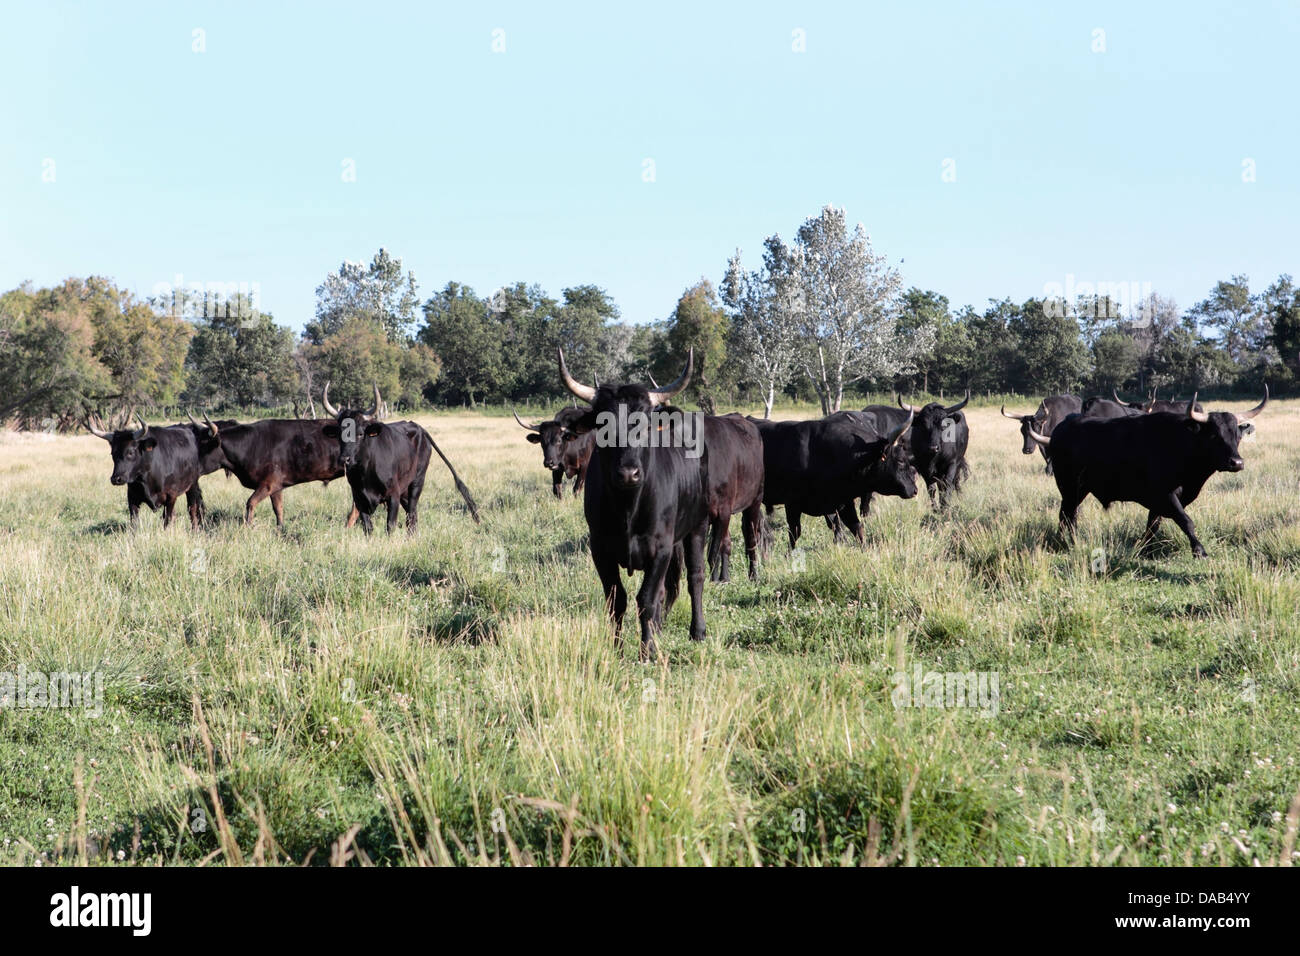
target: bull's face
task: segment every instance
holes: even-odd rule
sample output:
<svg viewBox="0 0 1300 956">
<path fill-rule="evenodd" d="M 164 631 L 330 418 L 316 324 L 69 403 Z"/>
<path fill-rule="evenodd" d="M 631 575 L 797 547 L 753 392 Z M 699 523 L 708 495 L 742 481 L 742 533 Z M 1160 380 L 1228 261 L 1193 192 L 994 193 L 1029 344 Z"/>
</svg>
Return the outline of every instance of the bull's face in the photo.
<svg viewBox="0 0 1300 956">
<path fill-rule="evenodd" d="M 583 418 L 583 412 L 577 409 L 565 409 L 552 420 L 543 422 L 537 425 L 528 425 L 515 414 L 515 420 L 524 428 L 529 430 L 530 434 L 526 436 L 528 441 L 541 446 L 544 467 L 550 470 L 562 468 L 564 447 L 568 442 L 578 437 L 571 425 Z"/>
<path fill-rule="evenodd" d="M 918 407 L 906 404 L 899 398 L 898 402 L 900 406 L 913 412 L 914 418 L 911 429 L 912 433 L 912 447 L 917 454 L 925 454 L 931 457 L 939 454 L 944 444 L 954 442 L 957 427 L 962 420 L 961 411 L 969 400 L 969 393 L 962 401 L 951 406 L 946 407 L 938 403 L 930 403 L 923 407 Z"/>
<path fill-rule="evenodd" d="M 1022 453 L 1026 455 L 1034 454 L 1038 449 L 1037 444 L 1030 435 L 1031 428 L 1043 434 L 1043 424 L 1037 421 L 1031 416 L 1024 416 L 1021 420 L 1021 432 L 1023 440 Z"/>
<path fill-rule="evenodd" d="M 883 494 L 909 499 L 915 497 L 917 493 L 915 474 L 904 439 L 888 444 L 876 470 L 876 489 Z"/>
<path fill-rule="evenodd" d="M 1204 454 L 1216 470 L 1226 472 L 1238 472 L 1244 469 L 1245 463 L 1239 453 L 1239 442 L 1245 428 L 1252 427 L 1245 423 L 1240 423 L 1232 413 L 1215 412 L 1207 414 L 1208 421 L 1200 422 L 1190 418 L 1187 423 L 1188 428 L 1196 434 Z"/>
<path fill-rule="evenodd" d="M 157 442 L 146 423 L 137 416 L 141 427 L 137 429 L 124 429 L 111 432 L 99 429 L 88 420 L 84 424 L 92 434 L 109 442 L 113 463 L 111 483 L 116 486 L 126 485 L 143 477 L 150 465 Z"/>
<path fill-rule="evenodd" d="M 638 385 L 602 385 L 597 388 L 577 382 L 568 372 L 561 350 L 558 355 L 561 378 L 571 393 L 591 404 L 592 408 L 571 426 L 571 431 L 576 435 L 595 429 L 599 422 L 613 420 L 632 422 L 653 422 L 652 413 L 663 406 L 689 383 L 693 362 L 692 349 L 685 370 L 676 382 L 663 388 L 648 388 Z M 603 445 L 599 459 L 603 476 L 613 485 L 624 490 L 636 490 L 646 478 L 651 441 L 626 440 L 613 445 Z M 663 446 L 672 442 L 659 439 L 654 443 Z M 629 430 L 628 439 L 636 432 Z"/>
<path fill-rule="evenodd" d="M 340 440 L 340 449 L 338 463 L 344 470 L 356 463 L 362 441 L 382 433 L 383 424 L 379 422 L 382 400 L 378 386 L 374 385 L 374 400 L 371 408 L 364 410 L 353 408 L 339 408 L 332 405 L 328 398 L 329 384 L 328 380 L 322 394 L 322 403 L 327 413 L 335 417 L 335 423 L 324 425 L 322 431 L 326 438 Z"/>
</svg>

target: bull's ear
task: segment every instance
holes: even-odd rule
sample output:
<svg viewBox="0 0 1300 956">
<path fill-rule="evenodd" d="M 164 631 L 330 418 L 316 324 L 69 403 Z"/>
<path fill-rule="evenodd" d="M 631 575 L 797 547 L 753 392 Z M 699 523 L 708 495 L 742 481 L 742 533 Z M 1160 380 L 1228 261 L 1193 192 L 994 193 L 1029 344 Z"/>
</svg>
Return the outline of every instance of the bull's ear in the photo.
<svg viewBox="0 0 1300 956">
<path fill-rule="evenodd" d="M 157 443 L 156 439 L 149 437 L 139 443 L 141 451 L 146 452 L 150 452 L 156 447 Z"/>
<path fill-rule="evenodd" d="M 581 435 L 597 428 L 596 415 L 595 411 L 590 411 L 581 417 L 570 423 L 566 431 L 566 437 L 574 437 Z M 571 436 L 567 433 L 572 433 Z"/>
<path fill-rule="evenodd" d="M 336 438 L 340 437 L 341 431 L 340 427 L 336 424 L 332 423 L 323 426 L 322 431 L 323 435 L 328 438 Z"/>
<path fill-rule="evenodd" d="M 384 427 L 382 423 L 378 422 L 371 422 L 366 427 L 364 431 L 364 435 L 371 438 L 375 437 L 381 433 Z"/>
<path fill-rule="evenodd" d="M 540 435 L 536 433 L 529 433 L 525 438 L 531 443 L 540 443 L 541 439 Z"/>
</svg>

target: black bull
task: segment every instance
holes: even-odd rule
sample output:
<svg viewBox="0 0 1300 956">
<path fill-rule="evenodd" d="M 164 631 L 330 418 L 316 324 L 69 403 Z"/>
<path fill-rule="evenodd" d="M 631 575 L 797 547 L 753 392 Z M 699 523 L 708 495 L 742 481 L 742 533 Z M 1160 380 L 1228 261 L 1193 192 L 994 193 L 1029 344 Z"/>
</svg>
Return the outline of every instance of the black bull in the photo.
<svg viewBox="0 0 1300 956">
<path fill-rule="evenodd" d="M 153 510 L 162 507 L 164 528 L 171 523 L 177 499 L 184 493 L 192 527 L 197 529 L 203 517 L 203 503 L 198 481 L 201 476 L 200 451 L 195 429 L 187 425 L 150 427 L 140 418 L 140 429 L 101 430 L 87 421 L 86 426 L 91 433 L 109 442 L 114 467 L 110 479 L 112 484 L 126 487 L 130 521 L 133 527 L 138 525 L 138 512 L 142 504 Z"/>
<path fill-rule="evenodd" d="M 544 467 L 552 471 L 552 492 L 558 498 L 562 496 L 562 487 L 565 477 L 574 478 L 573 493 L 575 497 L 584 486 L 594 444 L 594 434 L 576 435 L 572 430 L 572 425 L 586 414 L 587 408 L 565 408 L 556 414 L 553 419 L 529 426 L 515 414 L 515 419 L 521 426 L 530 431 L 527 440 L 541 446 Z"/>
<path fill-rule="evenodd" d="M 1052 462 L 1047 448 L 1038 444 L 1030 435 L 1031 429 L 1041 435 L 1050 437 L 1056 426 L 1068 416 L 1082 411 L 1082 400 L 1075 395 L 1062 394 L 1045 397 L 1041 402 L 1037 410 L 1031 415 L 1013 415 L 1006 412 L 1005 405 L 1001 409 L 1001 414 L 1005 417 L 1020 423 L 1020 430 L 1023 439 L 1022 454 L 1032 455 L 1036 450 L 1040 452 L 1046 463 L 1045 472 L 1052 475 Z"/>
<path fill-rule="evenodd" d="M 327 482 L 342 476 L 344 472 L 339 460 L 337 440 L 325 436 L 326 420 L 273 419 L 218 429 L 221 451 L 220 467 L 235 475 L 244 487 L 253 491 L 246 504 L 245 522 L 251 524 L 256 506 L 265 498 L 270 497 L 278 526 L 283 526 L 282 492 L 284 488 L 311 481 Z"/>
<path fill-rule="evenodd" d="M 910 482 L 910 471 L 905 458 L 895 457 L 896 447 L 912 424 L 913 416 L 904 412 L 904 420 L 883 432 L 867 424 L 866 417 L 854 412 L 841 412 L 816 420 L 778 422 L 750 419 L 762 437 L 764 464 L 764 504 L 770 509 L 777 505 L 785 505 L 790 546 L 794 549 L 801 533 L 801 515 L 838 515 L 861 541 L 862 532 L 852 503 L 885 474 L 903 468 Z"/>
<path fill-rule="evenodd" d="M 584 492 L 584 513 L 588 524 L 592 557 L 618 638 L 628 604 L 620 568 L 643 572 L 636 602 L 641 634 L 640 657 L 647 660 L 657 656 L 655 638 L 661 629 L 663 616 L 677 594 L 681 564 L 685 563 L 691 606 L 690 639 L 703 640 L 706 634 L 702 599 L 703 595 L 705 539 L 709 529 L 709 450 L 699 434 L 688 435 L 680 411 L 660 417 L 670 399 L 688 385 L 693 364 L 693 352 L 688 358 L 686 370 L 676 382 L 662 389 L 631 385 L 591 387 L 572 379 L 560 350 L 558 355 L 561 378 L 570 392 L 593 406 L 573 427 L 578 434 L 608 428 L 611 420 L 655 426 L 657 441 L 631 440 L 631 432 L 617 441 L 602 440 L 598 433 Z"/>
<path fill-rule="evenodd" d="M 1079 505 L 1090 493 L 1106 507 L 1118 500 L 1138 503 L 1148 508 L 1148 522 L 1139 547 L 1147 545 L 1163 517 L 1172 519 L 1187 536 L 1195 556 L 1204 557 L 1206 553 L 1185 510 L 1198 497 L 1206 481 L 1217 471 L 1236 472 L 1245 468 L 1238 451 L 1239 437 L 1268 402 L 1267 389 L 1262 403 L 1244 414 L 1196 412 L 1195 397 L 1181 413 L 1159 412 L 1112 419 L 1089 418 L 1083 414 L 1066 417 L 1050 438 L 1031 432 L 1035 440 L 1050 449 L 1061 502 L 1059 518 L 1063 532 L 1073 533 Z"/>
</svg>

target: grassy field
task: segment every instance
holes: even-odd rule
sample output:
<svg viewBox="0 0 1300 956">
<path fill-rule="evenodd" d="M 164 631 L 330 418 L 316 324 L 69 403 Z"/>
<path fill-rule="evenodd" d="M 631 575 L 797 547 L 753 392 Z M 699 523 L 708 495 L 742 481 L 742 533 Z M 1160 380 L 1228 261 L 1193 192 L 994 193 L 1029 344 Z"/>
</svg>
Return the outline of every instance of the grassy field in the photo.
<svg viewBox="0 0 1300 956">
<path fill-rule="evenodd" d="M 350 497 L 343 481 L 286 491 L 287 530 L 278 532 L 267 503 L 250 529 L 238 524 L 248 492 L 218 473 L 203 480 L 212 526 L 198 535 L 144 512 L 138 534 L 127 530 L 124 490 L 110 487 L 108 446 L 94 437 L 0 436 L 0 671 L 94 672 L 102 676 L 102 713 L 37 707 L 0 709 L 0 863 L 736 864 L 1273 865 L 1295 860 L 1300 807 L 1300 402 L 1272 402 L 1243 448 L 1245 472 L 1214 477 L 1190 513 L 1211 556 L 1198 562 L 1169 521 L 1149 558 L 1133 553 L 1146 513 L 1136 505 L 1083 505 L 1077 543 L 1057 538 L 1055 486 L 996 407 L 971 408 L 970 481 L 950 514 L 933 515 L 923 500 L 877 499 L 864 548 L 833 545 L 824 524 L 806 520 L 801 553 L 790 554 L 778 511 L 775 549 L 757 584 L 747 582 L 737 520 L 732 584 L 706 586 L 707 643 L 687 641 L 688 601 L 673 608 L 660 644 L 666 665 L 636 664 L 635 636 L 619 653 L 604 618 L 579 499 L 553 500 L 539 453 L 510 418 L 458 413 L 422 419 L 476 496 L 485 523 L 474 526 L 435 456 L 417 538 L 343 530 Z M 895 707 L 897 672 L 996 678 L 998 696 L 981 707 Z"/>
</svg>

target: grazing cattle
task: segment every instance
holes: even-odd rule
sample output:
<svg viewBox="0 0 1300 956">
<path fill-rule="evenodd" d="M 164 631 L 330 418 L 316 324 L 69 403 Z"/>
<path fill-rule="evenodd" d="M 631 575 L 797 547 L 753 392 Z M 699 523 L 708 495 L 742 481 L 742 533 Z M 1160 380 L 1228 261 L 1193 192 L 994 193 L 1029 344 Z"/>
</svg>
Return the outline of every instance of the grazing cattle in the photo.
<svg viewBox="0 0 1300 956">
<path fill-rule="evenodd" d="M 284 488 L 311 481 L 328 482 L 343 475 L 343 469 L 338 460 L 338 443 L 324 434 L 325 420 L 299 420 L 273 419 L 218 428 L 221 451 L 219 466 L 235 476 L 245 488 L 254 490 L 246 504 L 245 523 L 252 524 L 255 507 L 265 498 L 270 497 L 278 526 L 284 526 L 282 492 Z"/>
<path fill-rule="evenodd" d="M 777 505 L 785 505 L 790 546 L 793 550 L 801 534 L 801 515 L 837 515 L 861 541 L 864 535 L 853 508 L 854 500 L 866 493 L 865 486 L 897 479 L 897 471 L 904 469 L 910 482 L 910 472 L 905 455 L 899 455 L 901 440 L 914 421 L 910 413 L 903 421 L 883 432 L 863 414 L 845 411 L 818 420 L 777 422 L 750 418 L 762 438 L 764 462 L 764 504 L 770 510 Z M 915 496 L 915 483 L 909 496 Z"/>
<path fill-rule="evenodd" d="M 939 508 L 945 508 L 953 495 L 959 491 L 961 482 L 970 473 L 965 457 L 969 439 L 969 428 L 962 410 L 969 401 L 969 391 L 963 401 L 947 407 L 933 402 L 921 407 L 906 404 L 898 396 L 898 406 L 915 416 L 911 431 L 910 442 L 913 464 L 926 483 L 931 503 Z"/>
<path fill-rule="evenodd" d="M 569 392 L 592 406 L 572 427 L 576 433 L 598 432 L 584 491 L 584 512 L 589 527 L 591 552 L 618 641 L 628 600 L 619 567 L 643 573 L 636 600 L 640 629 L 640 659 L 657 657 L 655 638 L 661 630 L 663 615 L 676 596 L 681 563 L 685 563 L 691 606 L 690 639 L 705 640 L 706 629 L 703 611 L 704 548 L 709 526 L 709 450 L 684 413 L 667 405 L 670 399 L 688 385 L 693 367 L 693 351 L 680 379 L 666 387 L 649 389 L 633 384 L 589 386 L 571 377 L 561 349 L 558 353 L 560 376 Z M 611 436 L 611 422 L 629 423 Z"/>
<path fill-rule="evenodd" d="M 586 413 L 586 408 L 564 408 L 553 419 L 536 425 L 527 425 L 514 413 L 515 421 L 531 432 L 526 438 L 530 442 L 541 445 L 544 467 L 551 470 L 553 482 L 552 491 L 557 498 L 562 498 L 562 485 L 565 477 L 576 478 L 572 491 L 575 497 L 584 486 L 594 444 L 594 436 L 590 433 L 576 436 L 570 426 Z"/>
<path fill-rule="evenodd" d="M 396 526 L 400 506 L 407 512 L 406 528 L 409 535 L 414 533 L 418 523 L 418 505 L 432 451 L 436 451 L 450 470 L 456 486 L 476 523 L 480 520 L 475 502 L 450 462 L 425 430 L 416 423 L 407 421 L 385 424 L 377 418 L 383 405 L 378 386 L 374 386 L 374 405 L 368 410 L 337 408 L 328 402 L 328 381 L 323 394 L 323 408 L 336 419 L 324 425 L 322 434 L 336 442 L 339 463 L 343 468 L 352 491 L 354 510 L 346 525 L 350 527 L 358 515 L 367 536 L 373 531 L 372 514 L 381 502 L 387 507 L 386 532 L 391 534 Z"/>
<path fill-rule="evenodd" d="M 1106 420 L 1075 414 L 1060 424 L 1050 438 L 1031 431 L 1035 441 L 1051 448 L 1057 486 L 1062 498 L 1059 515 L 1062 531 L 1072 534 L 1079 505 L 1090 493 L 1106 507 L 1116 501 L 1133 501 L 1148 508 L 1148 522 L 1138 549 L 1148 544 L 1163 517 L 1172 518 L 1188 538 L 1195 556 L 1204 557 L 1206 553 L 1185 510 L 1197 497 L 1209 477 L 1217 471 L 1236 472 L 1245 468 L 1237 444 L 1250 419 L 1263 410 L 1268 401 L 1267 388 L 1262 403 L 1242 414 L 1197 411 L 1194 396 L 1181 413 L 1159 412 Z"/>
<path fill-rule="evenodd" d="M 1050 456 L 1046 447 L 1037 444 L 1029 434 L 1031 429 L 1041 435 L 1050 436 L 1055 427 L 1069 415 L 1081 412 L 1083 403 L 1077 396 L 1064 394 L 1049 396 L 1043 399 L 1035 413 L 1021 416 L 1008 414 L 1002 405 L 1001 414 L 1005 417 L 1019 422 L 1023 439 L 1022 454 L 1031 455 L 1037 450 L 1041 453 L 1046 463 L 1045 472 L 1050 475 L 1053 470 Z"/>
<path fill-rule="evenodd" d="M 750 580 L 757 580 L 758 550 L 762 542 L 765 471 L 763 441 L 756 426 L 737 413 L 722 416 L 705 415 L 703 419 L 703 444 L 709 450 L 707 489 L 711 534 L 708 556 L 711 581 L 722 582 L 730 581 L 729 568 L 732 547 L 729 530 L 731 514 L 743 513 L 742 526 Z"/>
<path fill-rule="evenodd" d="M 86 420 L 85 427 L 94 435 L 109 442 L 113 463 L 111 484 L 126 487 L 131 527 L 138 527 L 138 514 L 141 503 L 154 510 L 162 506 L 164 528 L 171 524 L 176 499 L 185 494 L 192 528 L 199 527 L 203 512 L 203 504 L 198 482 L 200 476 L 199 447 L 191 426 L 170 426 L 151 428 L 139 417 L 140 429 L 101 430 Z"/>
</svg>

